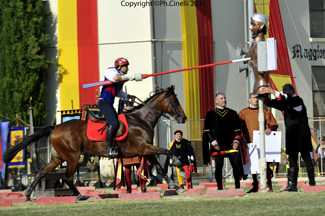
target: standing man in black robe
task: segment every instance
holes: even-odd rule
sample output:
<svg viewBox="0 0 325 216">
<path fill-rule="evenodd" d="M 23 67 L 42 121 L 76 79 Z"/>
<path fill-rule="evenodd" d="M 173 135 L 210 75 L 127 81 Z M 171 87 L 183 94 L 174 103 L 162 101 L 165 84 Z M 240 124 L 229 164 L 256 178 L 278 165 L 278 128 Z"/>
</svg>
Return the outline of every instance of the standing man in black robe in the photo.
<svg viewBox="0 0 325 216">
<path fill-rule="evenodd" d="M 203 164 L 210 164 L 210 157 L 214 157 L 215 161 L 215 176 L 218 187 L 218 191 L 223 189 L 222 182 L 222 171 L 224 163 L 224 158 L 228 156 L 233 169 L 233 173 L 235 181 L 235 188 L 240 188 L 240 178 L 242 173 L 242 169 L 241 158 L 239 154 L 239 145 L 241 144 L 242 149 L 246 154 L 246 147 L 242 139 L 241 125 L 236 111 L 233 110 L 226 107 L 227 102 L 226 97 L 223 93 L 217 93 L 216 96 L 216 100 L 217 108 L 214 109 L 207 112 L 205 119 L 204 126 L 203 140 L 202 144 L 203 154 Z M 244 161 L 248 160 L 247 156 Z"/>
<path fill-rule="evenodd" d="M 267 106 L 272 107 L 284 112 L 284 118 L 286 129 L 286 152 L 289 156 L 289 161 L 290 167 L 288 170 L 288 187 L 280 192 L 289 191 L 297 192 L 298 164 L 297 166 L 298 156 L 299 151 L 306 165 L 309 182 L 310 187 L 316 185 L 314 173 L 314 168 L 310 154 L 313 150 L 312 149 L 311 136 L 310 129 L 308 124 L 307 111 L 303 101 L 300 97 L 295 94 L 295 87 L 291 84 L 285 84 L 283 87 L 283 93 L 274 90 L 270 87 L 266 88 L 264 93 L 269 93 L 274 95 L 276 99 L 272 100 L 267 97 L 264 102 Z"/>
</svg>

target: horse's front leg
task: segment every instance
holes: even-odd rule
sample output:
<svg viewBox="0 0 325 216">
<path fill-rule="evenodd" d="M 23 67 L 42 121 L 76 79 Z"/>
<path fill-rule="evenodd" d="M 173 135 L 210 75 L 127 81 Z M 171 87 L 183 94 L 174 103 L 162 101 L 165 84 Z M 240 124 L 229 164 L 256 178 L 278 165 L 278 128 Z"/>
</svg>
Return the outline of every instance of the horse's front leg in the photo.
<svg viewBox="0 0 325 216">
<path fill-rule="evenodd" d="M 171 188 L 175 188 L 178 193 L 181 193 L 185 191 L 185 190 L 175 185 L 175 183 L 169 177 L 165 172 L 159 163 L 155 155 L 164 154 L 168 156 L 173 160 L 173 164 L 183 171 L 185 172 L 183 168 L 182 164 L 177 157 L 176 157 L 168 150 L 164 149 L 151 145 L 147 145 L 143 153 L 145 153 L 144 154 L 140 156 L 144 156 L 150 163 L 150 164 L 154 166 L 159 174 L 163 176 L 163 177 L 166 181 L 170 189 Z"/>
<path fill-rule="evenodd" d="M 145 148 L 144 146 L 141 156 L 145 156 L 144 157 L 152 155 L 158 155 L 163 154 L 167 156 L 171 159 L 172 159 L 173 165 L 174 165 L 180 169 L 182 171 L 184 171 L 183 166 L 179 159 L 174 155 L 173 156 L 172 152 L 166 149 L 160 148 L 151 144 L 145 144 Z"/>
<path fill-rule="evenodd" d="M 172 152 L 166 149 L 165 148 L 166 154 L 171 160 L 172 158 L 173 165 L 174 165 L 180 169 L 180 171 L 185 173 L 185 170 L 183 169 L 183 165 L 180 161 L 176 156 L 172 154 Z"/>
<path fill-rule="evenodd" d="M 176 185 L 175 184 L 173 180 L 169 178 L 169 177 L 165 172 L 159 163 L 155 155 L 151 155 L 153 156 L 148 156 L 144 157 L 150 162 L 150 164 L 154 166 L 159 174 L 163 176 L 163 177 L 167 183 L 169 187 L 170 188 L 174 188 L 179 193 L 181 193 L 185 191 L 184 189 Z"/>
</svg>

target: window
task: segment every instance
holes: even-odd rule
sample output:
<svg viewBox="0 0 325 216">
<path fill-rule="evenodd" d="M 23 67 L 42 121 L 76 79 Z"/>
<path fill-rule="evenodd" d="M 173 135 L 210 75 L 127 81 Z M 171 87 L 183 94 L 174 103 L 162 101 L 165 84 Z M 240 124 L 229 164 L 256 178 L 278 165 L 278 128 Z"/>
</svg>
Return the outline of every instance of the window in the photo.
<svg viewBox="0 0 325 216">
<path fill-rule="evenodd" d="M 325 0 L 309 0 L 310 23 L 310 37 L 313 38 L 325 38 Z"/>
<path fill-rule="evenodd" d="M 313 66 L 312 69 L 313 77 L 312 81 L 313 99 L 313 111 L 314 117 L 325 117 L 325 103 L 324 105 L 325 99 L 325 67 L 323 66 Z"/>
</svg>

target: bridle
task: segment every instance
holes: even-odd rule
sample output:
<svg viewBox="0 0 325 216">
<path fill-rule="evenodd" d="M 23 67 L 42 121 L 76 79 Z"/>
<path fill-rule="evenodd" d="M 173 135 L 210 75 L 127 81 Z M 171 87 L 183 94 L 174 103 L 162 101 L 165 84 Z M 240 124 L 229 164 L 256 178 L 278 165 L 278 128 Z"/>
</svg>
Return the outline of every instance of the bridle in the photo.
<svg viewBox="0 0 325 216">
<path fill-rule="evenodd" d="M 135 96 L 135 100 L 136 99 L 141 102 L 139 103 L 135 101 L 134 102 L 138 104 L 141 104 L 146 107 L 160 115 L 161 115 L 170 120 L 171 120 L 169 116 L 166 115 L 166 114 L 168 110 L 168 109 L 170 105 L 172 109 L 175 114 L 175 118 L 179 116 L 179 113 L 177 109 L 176 108 L 175 102 L 174 101 L 176 100 L 172 100 L 171 97 L 171 96 L 175 95 L 176 97 L 176 94 L 174 93 L 172 94 L 168 97 L 169 101 L 168 99 L 168 104 L 165 112 L 160 112 L 157 110 L 151 107 L 142 101 L 142 100 Z"/>
</svg>

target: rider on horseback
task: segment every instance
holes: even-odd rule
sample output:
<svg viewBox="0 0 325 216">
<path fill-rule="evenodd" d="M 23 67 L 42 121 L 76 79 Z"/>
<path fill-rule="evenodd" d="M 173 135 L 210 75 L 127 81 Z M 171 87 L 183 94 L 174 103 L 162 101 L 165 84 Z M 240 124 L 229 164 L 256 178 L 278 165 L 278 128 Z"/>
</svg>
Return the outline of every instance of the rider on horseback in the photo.
<svg viewBox="0 0 325 216">
<path fill-rule="evenodd" d="M 107 86 L 107 85 L 103 86 L 99 100 L 98 106 L 100 110 L 109 124 L 106 131 L 107 135 L 107 144 L 104 156 L 117 156 L 119 151 L 118 146 L 115 147 L 115 139 L 116 133 L 119 127 L 118 119 L 117 114 L 113 106 L 116 95 L 117 96 L 125 99 L 128 98 L 134 99 L 135 96 L 125 93 L 122 89 L 124 83 L 115 83 L 117 84 Z M 118 58 L 115 62 L 115 67 L 110 67 L 106 70 L 104 75 L 104 79 L 113 82 L 118 82 L 130 80 L 134 80 L 134 76 L 126 76 L 129 69 L 128 68 L 129 63 L 127 59 L 123 58 Z"/>
</svg>

